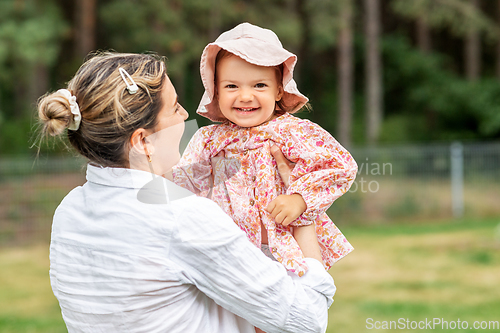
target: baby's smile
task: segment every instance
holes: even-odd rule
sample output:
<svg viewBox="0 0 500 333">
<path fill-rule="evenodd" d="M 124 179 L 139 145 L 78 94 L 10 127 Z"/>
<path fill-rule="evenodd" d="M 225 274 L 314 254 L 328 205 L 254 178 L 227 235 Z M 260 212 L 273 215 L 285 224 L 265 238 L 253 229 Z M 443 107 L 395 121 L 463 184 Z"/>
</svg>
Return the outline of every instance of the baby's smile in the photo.
<svg viewBox="0 0 500 333">
<path fill-rule="evenodd" d="M 237 111 L 244 112 L 248 112 L 255 111 L 259 109 L 259 107 L 251 107 L 253 108 L 244 107 L 246 108 L 238 107 L 233 108 Z"/>
</svg>

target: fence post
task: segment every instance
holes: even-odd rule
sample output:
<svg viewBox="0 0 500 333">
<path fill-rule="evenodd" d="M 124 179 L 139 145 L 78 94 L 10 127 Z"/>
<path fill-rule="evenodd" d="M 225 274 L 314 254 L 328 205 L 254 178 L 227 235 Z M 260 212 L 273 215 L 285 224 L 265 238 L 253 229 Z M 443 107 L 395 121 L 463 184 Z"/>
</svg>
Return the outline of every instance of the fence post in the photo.
<svg viewBox="0 0 500 333">
<path fill-rule="evenodd" d="M 453 142 L 450 147 L 451 168 L 451 184 L 452 206 L 452 213 L 455 218 L 461 218 L 464 213 L 464 203 L 463 192 L 464 176 L 463 167 L 464 163 L 463 158 L 463 145 L 459 142 Z"/>
</svg>

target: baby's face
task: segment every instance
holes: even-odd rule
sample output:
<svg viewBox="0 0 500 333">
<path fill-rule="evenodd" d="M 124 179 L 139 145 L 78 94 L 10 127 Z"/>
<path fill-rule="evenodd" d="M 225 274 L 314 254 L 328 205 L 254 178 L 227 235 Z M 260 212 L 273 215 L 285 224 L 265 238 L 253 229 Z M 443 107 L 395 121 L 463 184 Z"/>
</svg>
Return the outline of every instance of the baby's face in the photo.
<svg viewBox="0 0 500 333">
<path fill-rule="evenodd" d="M 264 123 L 274 118 L 274 114 L 276 102 L 280 100 L 283 94 L 283 88 L 277 83 L 276 70 L 274 67 L 268 67 L 253 65 L 236 56 L 232 55 L 231 56 L 222 58 L 217 65 L 217 80 L 216 84 L 218 97 L 219 106 L 222 113 L 228 120 L 242 127 L 253 127 Z"/>
</svg>

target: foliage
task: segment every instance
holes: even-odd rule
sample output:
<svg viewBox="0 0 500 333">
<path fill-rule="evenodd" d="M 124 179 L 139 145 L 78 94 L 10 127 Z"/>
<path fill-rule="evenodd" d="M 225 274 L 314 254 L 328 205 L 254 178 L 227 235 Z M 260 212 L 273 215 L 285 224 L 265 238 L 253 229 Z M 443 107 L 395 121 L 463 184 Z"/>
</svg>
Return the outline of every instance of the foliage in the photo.
<svg viewBox="0 0 500 333">
<path fill-rule="evenodd" d="M 168 57 L 168 71 L 184 106 L 193 114 L 203 90 L 199 76 L 199 57 L 204 47 L 222 32 L 244 21 L 268 28 L 276 32 L 285 47 L 298 55 L 296 78 L 300 88 L 310 99 L 315 111 L 299 115 L 317 122 L 335 135 L 337 111 L 337 70 L 336 45 L 339 30 L 344 21 L 342 14 L 347 6 L 352 6 L 354 18 L 355 48 L 354 54 L 355 74 L 353 141 L 358 145 L 364 143 L 365 105 L 363 13 L 360 9 L 360 2 L 352 0 L 182 0 L 97 0 L 97 49 L 113 49 L 120 52 L 154 52 Z M 381 142 L 468 139 L 491 139 L 500 137 L 499 83 L 492 79 L 484 78 L 474 83 L 466 82 L 451 64 L 460 64 L 463 60 L 460 52 L 451 53 L 447 56 L 434 51 L 426 55 L 419 53 L 408 38 L 412 35 L 410 21 L 422 19 L 441 36 L 433 42 L 437 51 L 451 39 L 455 43 L 472 31 L 479 31 L 490 41 L 497 41 L 499 26 L 483 9 L 474 7 L 468 0 L 383 0 L 385 10 L 383 15 L 384 119 Z M 44 91 L 58 88 L 71 77 L 81 62 L 71 46 L 75 43 L 72 29 L 77 29 L 76 22 L 65 22 L 73 16 L 74 5 L 56 0 L 0 0 L 0 152 L 5 153 L 25 153 L 29 144 L 25 141 L 29 135 L 15 135 L 30 131 L 35 101 Z M 201 125 L 209 124 L 206 119 L 193 115 Z M 488 3 L 488 8 L 497 8 Z M 396 28 L 393 21 L 399 22 Z"/>
<path fill-rule="evenodd" d="M 24 153 L 28 151 L 30 131 L 30 124 L 33 120 L 31 110 L 35 98 L 31 94 L 33 85 L 37 79 L 34 75 L 35 71 L 40 68 L 53 67 L 61 49 L 61 40 L 69 31 L 69 27 L 63 20 L 58 6 L 51 0 L 36 1 L 32 0 L 25 1 L 0 1 L 0 134 L 0 151 L 4 153 Z"/>
<path fill-rule="evenodd" d="M 16 61 L 24 67 L 29 64 L 41 63 L 52 66 L 60 50 L 60 40 L 68 31 L 68 26 L 62 19 L 59 9 L 53 1 L 49 0 L 42 1 L 28 0 L 25 1 L 4 1 L 0 2 L 0 20 L 2 23 L 0 26 L 0 63 L 3 69 L 9 69 L 6 65 L 9 61 Z M 8 78 L 8 72 L 2 70 L 1 77 L 4 80 Z"/>
<path fill-rule="evenodd" d="M 469 0 L 393 0 L 392 7 L 395 12 L 412 19 L 423 18 L 431 27 L 440 28 L 449 28 L 452 33 L 458 36 L 463 36 L 472 31 L 476 31 L 485 32 L 490 39 L 497 39 L 499 35 L 499 30 L 497 25 L 484 13 L 480 9 L 475 7 Z"/>
<path fill-rule="evenodd" d="M 1 135 L 0 136 L 0 151 L 4 154 L 14 155 L 17 154 L 24 154 L 29 153 L 29 143 L 32 138 L 30 137 L 31 133 L 31 119 L 27 118 L 22 118 L 20 119 L 11 119 L 0 124 Z"/>
<path fill-rule="evenodd" d="M 192 62 L 198 62 L 204 47 L 210 42 L 214 41 L 223 30 L 229 29 L 243 21 L 248 21 L 274 30 L 284 41 L 293 43 L 300 30 L 287 15 L 280 15 L 283 11 L 278 2 L 256 1 L 251 3 L 243 1 L 219 0 L 206 1 L 202 0 L 171 1 L 157 0 L 143 0 L 140 6 L 135 0 L 114 0 L 103 5 L 100 9 L 101 18 L 109 34 L 109 46 L 119 51 L 136 52 L 153 51 L 167 56 L 170 64 L 170 72 L 174 75 L 183 75 L 188 64 Z M 261 11 L 262 6 L 267 6 L 266 11 Z"/>
<path fill-rule="evenodd" d="M 0 79 L 1 99 L 6 98 L 10 94 L 15 93 L 16 89 L 25 89 L 33 78 L 32 73 L 37 65 L 53 66 L 59 54 L 61 47 L 60 41 L 68 31 L 68 25 L 63 21 L 59 9 L 52 0 L 37 1 L 32 0 L 24 1 L 0 1 L 0 50 Z M 0 103 L 0 112 L 9 116 L 21 110 L 8 109 L 6 103 Z"/>
<path fill-rule="evenodd" d="M 323 50 L 336 46 L 338 31 L 342 28 L 341 24 L 342 24 L 341 14 L 344 7 L 350 5 L 351 0 L 330 1 L 326 0 L 313 0 L 307 2 L 307 9 L 311 17 L 313 17 L 311 31 L 312 29 L 312 46 L 317 50 Z"/>
<path fill-rule="evenodd" d="M 477 82 L 471 82 L 460 77 L 449 69 L 447 65 L 449 59 L 437 53 L 424 54 L 412 47 L 407 39 L 402 36 L 386 36 L 383 43 L 385 100 L 387 113 L 382 140 L 389 141 L 396 139 L 406 141 L 478 139 L 494 138 L 500 134 L 500 83 L 496 80 L 485 78 Z M 392 136 L 392 131 L 398 126 L 404 136 L 398 135 Z"/>
<path fill-rule="evenodd" d="M 154 0 L 144 0 L 142 6 L 138 6 L 136 1 L 128 0 L 120 0 L 118 1 L 111 1 L 102 6 L 100 12 L 102 21 L 109 34 L 108 40 L 110 47 L 120 52 L 137 52 L 154 51 L 160 54 L 167 55 L 170 64 L 169 71 L 172 75 L 181 74 L 187 60 L 191 60 L 196 53 L 200 53 L 205 43 L 196 32 L 196 25 L 189 25 L 183 24 L 186 11 L 186 3 Z M 208 13 L 204 12 L 203 3 L 195 1 L 188 1 L 195 7 L 188 10 L 201 11 L 201 17 L 207 17 Z M 203 7 L 196 7 L 199 3 Z"/>
</svg>

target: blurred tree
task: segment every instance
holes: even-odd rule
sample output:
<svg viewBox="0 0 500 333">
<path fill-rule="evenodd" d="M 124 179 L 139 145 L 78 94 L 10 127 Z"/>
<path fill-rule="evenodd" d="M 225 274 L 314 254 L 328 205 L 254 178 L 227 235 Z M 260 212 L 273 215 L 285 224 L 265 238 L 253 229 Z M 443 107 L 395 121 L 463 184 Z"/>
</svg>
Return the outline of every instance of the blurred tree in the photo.
<svg viewBox="0 0 500 333">
<path fill-rule="evenodd" d="M 417 25 L 422 23 L 434 28 L 446 28 L 455 36 L 461 37 L 465 38 L 464 51 L 464 64 L 466 77 L 473 80 L 480 75 L 481 45 L 480 35 L 484 34 L 488 40 L 494 40 L 498 39 L 499 31 L 498 26 L 481 11 L 478 0 L 394 0 L 391 4 L 394 11 L 402 16 L 417 20 Z M 425 48 L 421 44 L 420 49 Z M 427 38 L 431 38 L 429 34 Z M 425 30 L 425 28 L 418 28 Z M 429 47 L 431 43 L 429 40 Z"/>
<path fill-rule="evenodd" d="M 339 141 L 346 147 L 350 147 L 352 143 L 352 129 L 353 107 L 354 81 L 353 37 L 353 15 L 354 5 L 352 0 L 343 0 L 339 19 L 340 23 L 340 28 L 338 40 L 338 89 L 339 101 L 338 106 L 339 112 L 337 132 Z"/>
<path fill-rule="evenodd" d="M 419 49 L 422 53 L 429 53 L 432 47 L 432 42 L 430 33 L 430 29 L 428 24 L 427 19 L 425 16 L 421 16 L 416 19 L 417 39 L 417 45 Z"/>
<path fill-rule="evenodd" d="M 48 66 L 52 65 L 56 59 L 60 48 L 60 41 L 68 31 L 68 26 L 62 19 L 57 7 L 52 0 L 14 0 L 14 1 L 0 1 L 0 56 L 0 85 L 1 89 L 0 106 L 0 112 L 7 118 L 11 117 L 18 118 L 31 114 L 30 105 L 48 88 Z"/>
<path fill-rule="evenodd" d="M 49 86 L 49 69 L 54 65 L 60 50 L 60 42 L 66 35 L 68 31 L 68 26 L 63 20 L 56 4 L 51 0 L 14 0 L 10 1 L 0 1 L 0 141 L 0 151 L 5 152 L 28 151 L 30 127 L 32 120 L 32 108 L 39 96 L 46 92 Z"/>
<path fill-rule="evenodd" d="M 99 12 L 101 20 L 107 33 L 106 40 L 108 47 L 120 52 L 154 52 L 167 57 L 169 74 L 177 89 L 182 101 L 185 96 L 185 84 L 184 75 L 187 69 L 189 62 L 200 55 L 211 31 L 210 26 L 210 16 L 212 8 L 211 4 L 218 0 L 205 1 L 190 0 L 186 1 L 170 0 L 143 0 L 139 1 L 131 0 L 111 0 L 102 5 Z M 192 20 L 187 24 L 187 17 L 197 17 L 197 20 Z"/>
<path fill-rule="evenodd" d="M 310 42 L 307 46 L 307 50 L 311 54 L 310 61 L 319 65 L 317 69 L 324 78 L 336 73 L 336 94 L 332 94 L 329 89 L 322 92 L 325 97 L 319 99 L 328 100 L 329 109 L 323 110 L 324 117 L 318 117 L 322 125 L 334 129 L 337 137 L 342 144 L 348 147 L 352 145 L 352 131 L 354 107 L 354 31 L 355 1 L 349 0 L 330 1 L 326 0 L 313 0 L 307 2 L 306 12 L 310 17 Z M 328 69 L 328 63 L 313 60 L 323 53 L 327 53 L 336 49 L 336 61 L 326 61 L 337 64 L 331 75 Z M 331 107 L 331 100 L 336 100 L 337 118 L 331 117 L 328 113 L 335 114 L 335 109 Z M 327 59 L 332 59 L 332 55 L 328 54 Z M 318 84 L 316 79 L 313 84 Z M 332 95 L 336 97 L 327 97 Z"/>
<path fill-rule="evenodd" d="M 75 28 L 74 26 L 75 54 L 80 58 L 84 58 L 87 54 L 95 49 L 96 42 L 95 41 L 96 12 L 96 0 L 77 0 L 75 8 Z"/>
<path fill-rule="evenodd" d="M 497 9 L 500 22 L 500 0 L 481 3 L 483 9 L 475 6 L 473 0 L 125 0 L 0 0 L 0 151 L 24 149 L 28 140 L 18 134 L 29 132 L 34 100 L 50 88 L 57 88 L 73 74 L 85 55 L 94 48 L 115 50 L 121 52 L 155 52 L 168 57 L 168 71 L 187 110 L 195 110 L 203 90 L 199 74 L 199 60 L 203 48 L 221 33 L 242 22 L 249 22 L 273 30 L 279 37 L 285 47 L 298 55 L 296 77 L 300 90 L 310 97 L 314 108 L 313 112 L 300 114 L 317 122 L 337 136 L 343 144 L 401 140 L 427 140 L 465 137 L 472 138 L 491 138 L 500 136 L 500 121 L 496 106 L 500 89 L 494 80 L 479 79 L 469 83 L 452 73 L 456 68 L 453 63 L 465 64 L 466 52 L 455 52 L 472 31 L 485 43 L 483 51 L 478 44 L 472 48 L 476 53 L 476 59 L 489 56 L 486 41 L 498 42 L 498 23 L 487 17 Z M 414 23 L 418 51 L 393 37 L 396 31 L 408 35 L 408 26 Z M 497 60 L 497 74 L 500 79 L 500 43 L 498 43 Z M 378 41 L 383 42 L 383 73 Z M 192 114 L 202 126 L 210 121 Z M 363 20 L 355 20 L 359 9 L 363 9 Z M 385 11 L 388 5 L 394 11 Z M 449 54 L 446 59 L 440 51 Z M 383 18 L 379 12 L 382 5 Z"/>
<path fill-rule="evenodd" d="M 365 101 L 366 123 L 366 133 L 367 143 L 371 145 L 377 143 L 380 133 L 380 128 L 382 123 L 383 111 L 383 96 L 382 65 L 380 47 L 379 48 L 381 30 L 380 7 L 380 0 L 364 0 L 365 22 L 365 43 L 366 47 L 365 54 L 365 64 L 366 96 Z"/>
<path fill-rule="evenodd" d="M 300 23 L 300 27 L 301 33 L 297 36 L 299 41 L 298 49 L 296 53 L 300 61 L 298 64 L 297 71 L 298 73 L 297 78 L 299 81 L 302 76 L 306 74 L 305 72 L 311 70 L 311 64 L 310 59 L 311 51 L 309 47 L 312 43 L 312 35 L 313 33 L 312 28 L 314 14 L 310 10 L 310 6 L 308 6 L 308 2 L 305 0 L 296 0 L 296 6 L 298 18 Z"/>
<path fill-rule="evenodd" d="M 213 41 L 220 35 L 222 23 L 221 10 L 220 5 L 221 7 L 221 1 L 219 0 L 215 0 L 213 1 L 212 2 L 212 7 L 210 15 L 210 24 L 209 28 L 210 32 L 209 37 L 211 41 Z"/>
<path fill-rule="evenodd" d="M 466 34 L 465 39 L 464 48 L 465 70 L 465 75 L 468 80 L 473 81 L 479 79 L 481 71 L 481 53 L 482 53 L 480 32 L 478 28 L 473 26 Z M 479 11 L 479 0 L 469 0 L 474 9 Z"/>
<path fill-rule="evenodd" d="M 500 82 L 495 79 L 482 79 L 472 82 L 465 79 L 447 68 L 449 58 L 436 52 L 431 53 L 423 57 L 419 50 L 414 49 L 406 36 L 386 36 L 383 41 L 384 69 L 384 83 L 387 110 L 380 140 L 384 142 L 419 141 L 435 141 L 491 139 L 500 134 Z M 431 112 L 434 118 L 430 127 L 427 110 Z"/>
<path fill-rule="evenodd" d="M 496 44 L 496 76 L 499 80 L 500 78 L 500 39 L 499 39 Z M 497 0 L 496 3 L 496 20 L 497 26 L 500 26 L 500 0 Z"/>
</svg>

